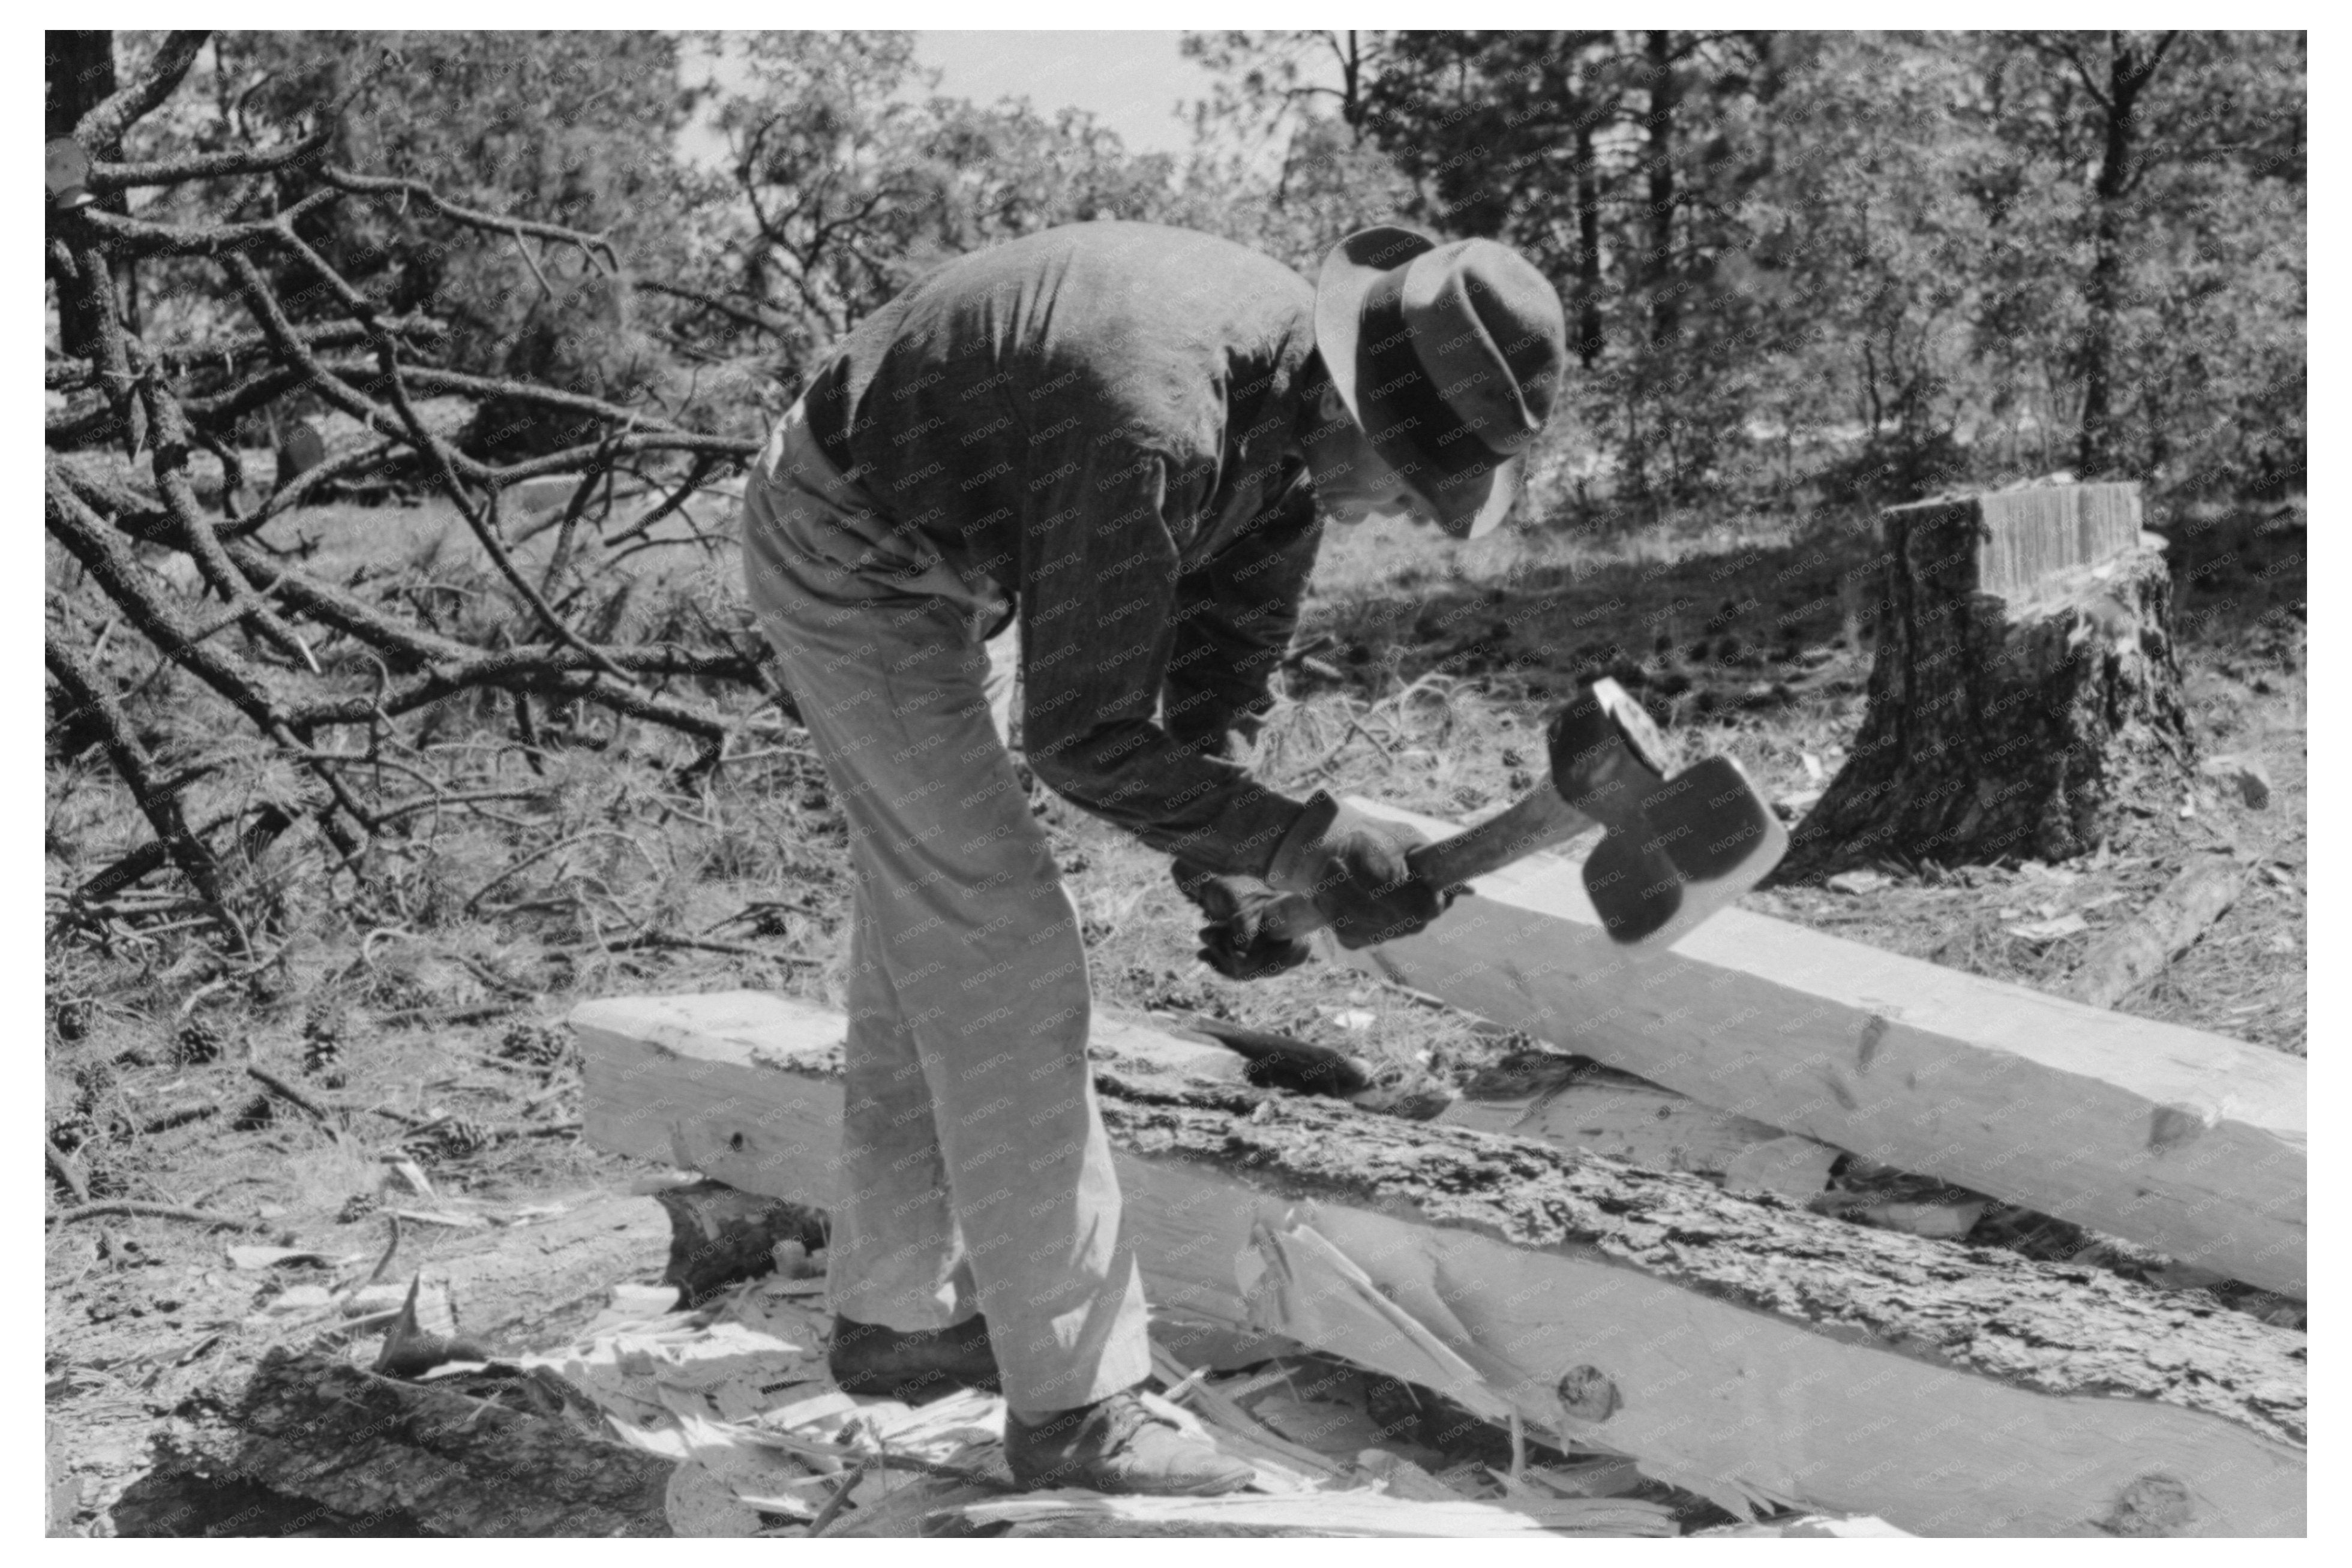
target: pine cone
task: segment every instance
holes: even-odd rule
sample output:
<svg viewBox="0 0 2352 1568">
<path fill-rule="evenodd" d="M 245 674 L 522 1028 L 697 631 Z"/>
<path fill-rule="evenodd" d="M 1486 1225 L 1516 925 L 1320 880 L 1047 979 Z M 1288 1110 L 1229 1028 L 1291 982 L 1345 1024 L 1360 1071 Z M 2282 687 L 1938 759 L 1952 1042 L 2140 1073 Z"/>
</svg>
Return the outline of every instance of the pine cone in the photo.
<svg viewBox="0 0 2352 1568">
<path fill-rule="evenodd" d="M 308 1075 L 316 1076 L 333 1067 L 339 1062 L 341 1055 L 341 1041 L 333 1036 L 315 1037 L 307 1040 L 302 1058 L 302 1071 Z"/>
<path fill-rule="evenodd" d="M 61 1153 L 71 1154 L 89 1141 L 95 1132 L 95 1124 L 86 1113 L 76 1109 L 49 1123 L 47 1129 L 47 1135 Z"/>
<path fill-rule="evenodd" d="M 380 1200 L 376 1195 L 370 1193 L 356 1193 L 347 1198 L 337 1212 L 336 1222 L 340 1224 L 356 1223 L 377 1211 L 380 1207 Z"/>
<path fill-rule="evenodd" d="M 470 1116 L 457 1115 L 427 1129 L 421 1130 L 406 1146 L 418 1157 L 430 1162 L 467 1156 L 488 1147 L 491 1140 L 488 1130 Z"/>
<path fill-rule="evenodd" d="M 491 1140 L 488 1132 L 479 1122 L 466 1116 L 457 1116 L 436 1130 L 437 1138 L 444 1151 L 452 1157 L 460 1157 L 476 1153 L 488 1146 Z"/>
<path fill-rule="evenodd" d="M 560 1027 L 531 1020 L 521 1020 L 509 1027 L 500 1041 L 499 1054 L 507 1060 L 523 1061 L 541 1067 L 553 1066 L 566 1060 L 571 1051 L 571 1040 L 568 1031 Z"/>
<path fill-rule="evenodd" d="M 224 1034 L 216 1025 L 203 1018 L 192 1018 L 181 1026 L 175 1037 L 175 1058 L 182 1065 L 198 1065 L 214 1061 L 222 1056 L 226 1042 Z"/>
</svg>

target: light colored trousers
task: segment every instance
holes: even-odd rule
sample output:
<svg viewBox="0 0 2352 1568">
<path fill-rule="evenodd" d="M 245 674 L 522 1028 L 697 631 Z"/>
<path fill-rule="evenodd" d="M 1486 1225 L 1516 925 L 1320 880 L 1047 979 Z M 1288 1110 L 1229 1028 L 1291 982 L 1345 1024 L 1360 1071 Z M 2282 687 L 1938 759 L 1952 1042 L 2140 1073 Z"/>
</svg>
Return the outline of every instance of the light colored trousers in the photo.
<svg viewBox="0 0 2352 1568">
<path fill-rule="evenodd" d="M 1076 915 L 1003 737 L 1013 636 L 982 642 L 1006 608 L 989 585 L 966 586 L 922 544 L 893 537 L 821 453 L 796 404 L 771 437 L 746 484 L 742 528 L 748 590 L 848 822 L 855 885 L 841 1178 L 833 1209 L 828 1289 L 839 1315 L 904 1331 L 944 1327 L 984 1311 L 1009 1405 L 1025 1413 L 1074 1407 L 1135 1385 L 1150 1373 L 1144 1297 L 1086 1057 L 1091 997 Z"/>
</svg>

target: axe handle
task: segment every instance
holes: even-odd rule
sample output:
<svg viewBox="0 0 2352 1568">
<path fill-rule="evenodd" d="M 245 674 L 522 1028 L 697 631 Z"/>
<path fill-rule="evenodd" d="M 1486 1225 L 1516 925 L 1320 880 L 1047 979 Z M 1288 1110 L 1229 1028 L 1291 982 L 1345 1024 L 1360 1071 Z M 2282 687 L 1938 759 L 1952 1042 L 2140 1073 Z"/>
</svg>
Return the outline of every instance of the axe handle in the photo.
<svg viewBox="0 0 2352 1568">
<path fill-rule="evenodd" d="M 1449 838 L 1420 846 L 1408 852 L 1407 862 L 1415 876 L 1443 890 L 1491 873 L 1601 823 L 1566 802 L 1549 777 L 1535 790 L 1493 819 Z M 1261 929 L 1276 940 L 1297 939 L 1328 924 L 1309 895 L 1289 893 L 1261 913 Z"/>
</svg>

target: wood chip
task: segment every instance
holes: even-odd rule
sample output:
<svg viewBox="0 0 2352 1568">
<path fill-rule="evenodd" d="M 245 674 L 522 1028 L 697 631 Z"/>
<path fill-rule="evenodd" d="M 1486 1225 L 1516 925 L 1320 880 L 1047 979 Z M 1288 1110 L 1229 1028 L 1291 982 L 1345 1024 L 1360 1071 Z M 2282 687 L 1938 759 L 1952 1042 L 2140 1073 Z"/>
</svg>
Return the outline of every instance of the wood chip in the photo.
<svg viewBox="0 0 2352 1568">
<path fill-rule="evenodd" d="M 2011 935 L 2037 943 L 2044 943 L 2088 930 L 2088 924 L 2080 914 L 2069 914 L 2025 924 L 2004 926 Z"/>
<path fill-rule="evenodd" d="M 1066 1490 L 968 1504 L 952 1511 L 975 1522 L 1030 1523 L 1054 1519 L 1301 1530 L 1329 1536 L 1428 1538 L 1533 1536 L 1559 1533 L 1666 1537 L 1676 1532 L 1671 1511 L 1661 1505 L 1627 1500 L 1566 1500 L 1541 1506 L 1539 1514 L 1465 1500 L 1448 1501 L 1410 1500 L 1366 1490 L 1327 1492 L 1276 1498 L 1240 1494 L 1208 1498 L 1113 1497 Z"/>
<path fill-rule="evenodd" d="M 291 1263 L 331 1264 L 335 1260 L 320 1251 L 291 1248 L 259 1246 L 232 1246 L 226 1249 L 226 1254 L 233 1267 L 240 1270 L 257 1270 Z"/>
<path fill-rule="evenodd" d="M 1763 1142 L 1739 1152 L 1725 1168 L 1726 1189 L 1740 1197 L 1768 1193 L 1803 1204 L 1828 1187 L 1832 1168 L 1843 1152 L 1815 1140 L 1793 1134 Z"/>
</svg>

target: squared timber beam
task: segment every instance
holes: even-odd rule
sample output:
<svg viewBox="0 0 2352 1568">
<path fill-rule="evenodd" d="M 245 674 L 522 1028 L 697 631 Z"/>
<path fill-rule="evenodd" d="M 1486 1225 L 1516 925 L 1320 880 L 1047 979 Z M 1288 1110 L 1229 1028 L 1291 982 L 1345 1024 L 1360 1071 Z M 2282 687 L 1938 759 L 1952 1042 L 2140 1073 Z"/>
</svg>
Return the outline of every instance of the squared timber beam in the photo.
<svg viewBox="0 0 2352 1568">
<path fill-rule="evenodd" d="M 1632 1455 L 1647 1473 L 1738 1506 L 1748 1499 L 1875 1515 L 1913 1532 L 1953 1534 L 2299 1534 L 2305 1527 L 2304 1335 L 2234 1313 L 2183 1313 L 2176 1300 L 2114 1277 L 1957 1248 L 1726 1195 L 1706 1181 L 1241 1084 L 1231 1054 L 1098 1019 L 1091 1051 L 1133 1241 L 1155 1310 L 1261 1332 L 1236 1275 L 1255 1228 L 1295 1217 L 1329 1241 L 1467 1364 L 1538 1432 L 1591 1449 Z M 593 1147 L 677 1164 L 757 1194 L 823 1203 L 838 1181 L 841 1016 L 760 992 L 591 1001 L 572 1011 L 585 1070 L 584 1135 Z"/>
<path fill-rule="evenodd" d="M 2248 1283 L 2301 1300 L 2306 1292 L 2306 1069 L 2299 1059 L 2201 1031 L 2118 1013 L 1892 954 L 1736 908 L 1723 911 L 1661 954 L 1633 956 L 1607 941 L 1570 857 L 1537 854 L 1480 881 L 1437 922 L 1412 938 L 1349 953 L 1322 938 L 1334 957 L 1678 1092 L 1705 1104 L 2147 1245 Z M 1441 837 L 1457 826 L 1358 798 L 1351 805 Z"/>
</svg>

